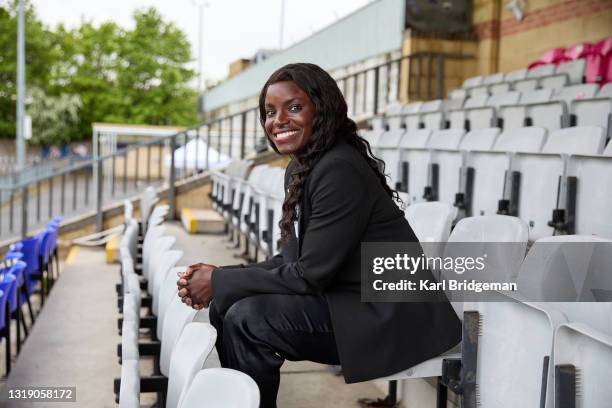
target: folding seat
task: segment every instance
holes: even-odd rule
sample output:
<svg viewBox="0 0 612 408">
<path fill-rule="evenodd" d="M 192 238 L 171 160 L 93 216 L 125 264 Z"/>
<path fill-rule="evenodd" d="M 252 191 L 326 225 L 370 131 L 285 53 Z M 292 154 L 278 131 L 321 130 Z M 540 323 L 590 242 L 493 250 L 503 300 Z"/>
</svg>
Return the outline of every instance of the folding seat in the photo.
<svg viewBox="0 0 612 408">
<path fill-rule="evenodd" d="M 430 172 L 432 179 L 430 184 L 431 188 L 431 193 L 436 201 L 441 201 L 453 205 L 461 206 L 462 202 L 457 197 L 457 193 L 465 193 L 465 171 L 464 171 L 466 151 L 477 150 L 490 150 L 494 143 L 500 132 L 498 128 L 490 128 L 486 129 L 480 129 L 468 132 L 465 136 L 460 132 L 455 131 L 445 137 L 443 141 L 446 142 L 446 146 L 440 146 L 439 142 L 441 139 L 435 132 L 430 141 L 430 148 L 436 148 L 432 151 L 431 166 Z"/>
<path fill-rule="evenodd" d="M 541 152 L 547 133 L 545 129 L 533 127 L 505 130 L 501 133 L 493 146 L 492 151 L 475 151 L 468 152 L 466 158 L 465 205 L 467 216 L 474 215 L 495 215 L 500 209 L 500 200 L 508 200 L 509 210 L 503 213 L 514 214 L 513 207 L 517 205 L 515 196 L 511 195 L 510 186 L 512 178 L 510 169 L 511 157 L 510 152 Z"/>
<path fill-rule="evenodd" d="M 500 82 L 493 84 L 489 85 L 489 93 L 492 95 L 509 92 L 511 89 L 511 82 Z"/>
<path fill-rule="evenodd" d="M 586 59 L 576 59 L 578 60 L 569 61 L 559 64 L 556 69 L 555 75 L 561 75 L 565 74 L 568 76 L 569 84 L 575 85 L 576 84 L 580 84 L 584 82 L 584 75 L 586 64 Z"/>
<path fill-rule="evenodd" d="M 597 91 L 597 85 L 593 84 L 582 84 L 563 88 L 554 94 L 550 102 L 531 104 L 527 105 L 527 115 L 526 124 L 544 127 L 551 131 L 566 127 L 569 122 L 568 108 L 573 100 L 588 98 L 593 98 Z"/>
<path fill-rule="evenodd" d="M 159 265 L 156 265 L 155 271 L 155 275 L 151 277 L 153 281 L 152 289 L 148 292 L 153 298 L 151 311 L 158 316 L 160 296 L 160 289 L 169 272 L 179 261 L 184 255 L 183 251 L 177 250 L 170 250 L 163 253 L 163 257 L 160 261 Z"/>
<path fill-rule="evenodd" d="M 467 126 L 468 130 L 490 128 L 488 127 L 498 126 L 497 113 L 496 113 L 500 106 L 511 105 L 516 105 L 520 97 L 520 92 L 507 92 L 509 93 L 492 95 L 487 99 L 486 106 L 466 109 L 466 116 Z"/>
<path fill-rule="evenodd" d="M 527 79 L 532 78 L 538 78 L 551 75 L 555 72 L 556 64 L 552 63 L 546 63 L 529 69 L 526 76 Z"/>
<path fill-rule="evenodd" d="M 253 244 L 260 248 L 262 228 L 267 230 L 266 219 L 266 205 L 271 186 L 274 187 L 274 184 L 270 183 L 271 180 L 276 180 L 272 183 L 280 183 L 284 175 L 284 169 L 277 167 L 269 167 L 264 170 L 264 174 L 261 179 L 258 179 L 256 183 L 251 186 L 252 190 L 251 194 L 252 200 L 252 208 L 250 220 L 250 228 L 247 237 Z"/>
<path fill-rule="evenodd" d="M 568 187 L 562 197 L 567 204 L 564 208 L 571 213 L 566 215 L 568 219 L 573 218 L 573 225 L 565 225 L 571 234 L 596 235 L 612 239 L 612 220 L 608 215 L 610 211 L 610 203 L 612 199 L 612 184 L 606 181 L 612 180 L 612 144 L 609 143 L 603 155 L 573 155 L 569 158 L 567 174 L 567 181 Z"/>
<path fill-rule="evenodd" d="M 457 215 L 457 208 L 448 203 L 437 201 L 430 201 L 432 202 L 416 203 L 409 206 L 405 209 L 405 217 L 422 245 L 423 249 L 427 256 L 431 257 L 442 256 L 444 242 L 448 240 L 453 222 Z"/>
<path fill-rule="evenodd" d="M 465 79 L 462 85 L 462 88 L 470 88 L 481 85 L 483 83 L 484 77 L 482 76 L 474 76 L 476 77 L 472 77 Z"/>
<path fill-rule="evenodd" d="M 427 147 L 431 151 L 429 160 L 428 171 L 427 184 L 424 190 L 423 198 L 427 201 L 442 201 L 450 203 L 454 203 L 454 196 L 459 187 L 459 170 L 461 166 L 461 156 L 458 150 L 465 133 L 462 129 L 446 129 L 433 132 L 430 139 Z"/>
<path fill-rule="evenodd" d="M 143 272 L 143 276 L 147 279 L 147 290 L 149 293 L 153 293 L 155 275 L 157 275 L 157 270 L 166 252 L 173 246 L 176 241 L 176 238 L 172 236 L 162 236 L 155 241 L 151 249 L 151 253 L 148 270 Z"/>
<path fill-rule="evenodd" d="M 602 129 L 597 127 L 586 127 L 582 128 L 567 128 L 550 133 L 540 153 L 515 153 L 512 159 L 512 191 L 518 191 L 518 216 L 530 225 L 530 239 L 534 241 L 542 237 L 553 235 L 554 229 L 549 223 L 553 217 L 553 210 L 566 207 L 565 203 L 559 202 L 560 191 L 563 185 L 562 180 L 566 171 L 567 158 L 562 155 L 575 154 L 597 154 L 602 152 L 604 139 Z"/>
<path fill-rule="evenodd" d="M 415 102 L 406 105 L 405 104 L 400 117 L 391 118 L 390 117 L 388 121 L 389 129 L 393 129 L 404 128 L 408 130 L 415 130 L 419 128 L 419 117 L 418 115 L 421 110 L 423 106 L 423 102 Z"/>
<path fill-rule="evenodd" d="M 489 89 L 488 85 L 481 85 L 473 87 L 467 89 L 468 95 L 469 96 L 471 97 L 477 95 L 483 94 L 488 95 L 489 93 Z"/>
<path fill-rule="evenodd" d="M 583 43 L 579 43 L 565 49 L 564 56 L 567 60 L 576 60 L 580 59 L 585 58 L 592 52 L 593 47 L 592 43 L 584 42 Z"/>
<path fill-rule="evenodd" d="M 578 126 L 593 125 L 602 127 L 604 129 L 608 139 L 612 137 L 612 84 L 609 84 L 600 90 L 595 98 L 579 99 L 571 101 L 570 109 L 570 126 Z M 605 97 L 605 93 L 609 91 L 609 95 Z"/>
<path fill-rule="evenodd" d="M 512 89 L 519 92 L 524 93 L 536 90 L 538 88 L 539 80 L 538 78 L 527 78 L 522 80 L 516 81 L 512 84 Z"/>
<path fill-rule="evenodd" d="M 504 78 L 505 74 L 500 72 L 498 73 L 489 75 L 484 77 L 482 83 L 484 85 L 488 85 L 500 83 L 504 81 Z"/>
<path fill-rule="evenodd" d="M 17 282 L 15 276 L 8 274 L 2 274 L 2 278 L 0 281 L 0 290 L 3 294 L 0 298 L 0 337 L 4 338 L 5 348 L 5 355 L 4 357 L 6 370 L 5 372 L 8 377 L 11 370 L 11 364 L 12 354 L 11 349 L 12 345 L 11 334 L 10 305 L 10 295 Z"/>
<path fill-rule="evenodd" d="M 610 369 L 612 365 L 612 335 L 608 333 L 603 333 L 585 324 L 579 323 L 567 323 L 559 326 L 555 332 L 552 370 L 555 372 L 555 402 L 558 407 L 580 406 L 585 407 L 606 407 L 612 400 L 612 389 L 609 385 Z"/>
<path fill-rule="evenodd" d="M 457 98 L 453 99 L 448 99 L 443 101 L 443 104 L 442 108 L 445 114 L 450 111 L 462 108 L 465 101 L 465 98 Z M 442 127 L 442 129 L 445 125 L 445 122 Z"/>
<path fill-rule="evenodd" d="M 148 276 L 148 273 L 150 265 L 150 260 L 152 255 L 151 251 L 157 239 L 164 235 L 166 230 L 166 226 L 162 225 L 158 225 L 149 229 L 143 241 L 142 252 L 142 270 L 144 276 Z"/>
<path fill-rule="evenodd" d="M 400 185 L 395 189 L 403 193 L 407 204 L 423 201 L 422 197 L 425 187 L 428 183 L 428 170 L 430 154 L 427 148 L 432 131 L 428 129 L 421 129 L 411 132 L 406 132 L 402 138 L 399 145 L 400 153 Z"/>
<path fill-rule="evenodd" d="M 563 314 L 546 306 L 522 302 L 500 293 L 499 297 L 505 301 L 494 301 L 476 302 L 465 309 L 463 321 L 463 336 L 461 360 L 450 360 L 446 361 L 444 382 L 455 384 L 462 406 L 505 407 L 552 407 L 554 393 L 553 370 L 549 366 L 554 335 L 554 328 L 566 322 Z"/>
<path fill-rule="evenodd" d="M 526 112 L 527 110 L 526 105 L 537 103 L 549 102 L 553 94 L 553 90 L 549 89 L 540 89 L 534 91 L 522 93 L 517 104 L 515 105 L 499 106 L 497 110 L 498 119 L 502 119 L 503 129 L 513 129 L 525 126 Z"/>
<path fill-rule="evenodd" d="M 488 95 L 484 94 L 478 94 L 480 95 L 475 95 L 467 99 L 464 104 L 462 109 L 452 110 L 447 113 L 447 120 L 448 128 L 455 129 L 466 129 L 466 109 L 481 107 L 485 106 L 487 101 Z"/>
<path fill-rule="evenodd" d="M 273 222 L 273 214 L 269 214 L 273 209 L 275 200 L 272 195 L 277 195 L 283 193 L 284 185 L 284 180 L 285 168 L 273 167 L 266 178 L 267 182 L 263 184 L 259 188 L 255 202 L 256 211 L 258 211 L 256 218 L 258 225 L 257 231 L 253 237 L 253 240 L 265 254 L 270 255 L 270 249 L 269 244 L 271 243 L 270 238 L 266 232 L 274 226 L 270 224 Z"/>
<path fill-rule="evenodd" d="M 180 401 L 186 394 L 189 386 L 198 372 L 201 371 L 206 360 L 214 347 L 217 335 L 216 330 L 209 323 L 197 322 L 191 322 L 185 326 L 172 352 L 169 370 L 166 408 L 175 408 L 180 406 Z M 203 400 L 201 404 L 208 406 Z"/>
<path fill-rule="evenodd" d="M 426 128 L 434 130 L 438 130 L 442 128 L 443 124 L 444 115 L 443 108 L 444 100 L 434 100 L 423 103 L 419 115 L 419 121 L 418 128 Z"/>
<path fill-rule="evenodd" d="M 132 202 L 128 199 L 123 200 L 124 206 L 124 222 L 127 226 L 127 222 L 133 218 L 133 206 Z"/>
<path fill-rule="evenodd" d="M 254 219 L 255 210 L 254 206 L 255 194 L 255 186 L 261 183 L 261 179 L 264 179 L 269 166 L 267 165 L 258 165 L 253 168 L 249 174 L 242 207 L 239 218 L 240 224 L 240 232 L 247 237 L 252 228 L 252 219 Z"/>
<path fill-rule="evenodd" d="M 464 89 L 454 89 L 450 91 L 449 92 L 449 99 L 454 100 L 454 99 L 465 100 L 467 97 L 467 91 Z"/>
<path fill-rule="evenodd" d="M 524 79 L 528 76 L 527 75 L 528 70 L 524 68 L 520 69 L 506 73 L 504 77 L 504 81 L 507 82 L 512 82 Z"/>
<path fill-rule="evenodd" d="M 254 380 L 246 374 L 235 370 L 224 368 L 212 368 L 199 371 L 179 404 L 179 408 L 200 408 L 205 400 L 205 407 L 212 408 L 258 408 L 260 404 L 260 396 L 258 387 Z"/>
<path fill-rule="evenodd" d="M 402 137 L 409 132 L 404 129 L 396 129 L 386 132 L 381 136 L 377 151 L 377 157 L 385 162 L 385 168 L 384 173 L 389 176 L 390 180 L 389 185 L 394 188 L 400 180 L 400 152 L 399 147 Z"/>
</svg>

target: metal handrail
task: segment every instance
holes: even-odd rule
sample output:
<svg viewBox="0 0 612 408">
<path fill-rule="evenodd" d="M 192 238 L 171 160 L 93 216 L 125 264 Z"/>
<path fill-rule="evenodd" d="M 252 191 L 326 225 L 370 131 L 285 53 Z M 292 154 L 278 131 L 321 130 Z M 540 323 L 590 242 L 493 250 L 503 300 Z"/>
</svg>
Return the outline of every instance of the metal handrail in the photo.
<svg viewBox="0 0 612 408">
<path fill-rule="evenodd" d="M 210 168 L 210 148 L 216 148 L 219 155 L 244 158 L 247 154 L 247 144 L 257 150 L 261 134 L 257 105 L 225 116 L 208 120 L 188 127 L 172 135 L 163 136 L 129 145 L 110 153 L 68 165 L 49 174 L 38 175 L 26 180 L 13 179 L 12 185 L 0 186 L 0 237 L 4 232 L 8 220 L 8 233 L 17 233 L 15 219 L 21 218 L 20 235 L 25 238 L 31 227 L 40 227 L 45 219 L 50 219 L 59 212 L 64 215 L 71 209 L 73 214 L 95 213 L 97 230 L 102 230 L 103 219 L 102 202 L 107 198 L 119 200 L 139 193 L 145 184 L 167 184 L 171 216 L 175 215 L 176 193 L 176 182 Z M 448 59 L 465 59 L 474 57 L 467 55 L 432 52 L 419 52 L 390 60 L 372 67 L 362 69 L 335 79 L 344 94 L 352 116 L 361 115 L 377 115 L 381 108 L 400 100 L 401 96 L 406 94 L 422 99 L 440 99 L 444 81 L 444 61 Z M 188 166 L 186 150 L 181 164 L 176 162 L 174 151 L 194 139 L 206 141 L 206 150 L 201 152 L 196 148 L 195 166 Z M 415 72 L 404 76 L 404 61 L 417 62 Z M 169 175 L 163 171 L 164 152 L 170 150 Z M 153 147 L 158 147 L 157 171 L 151 168 Z M 132 177 L 128 177 L 128 158 L 132 152 L 137 152 L 133 156 Z M 146 155 L 146 163 L 139 163 L 143 148 Z M 29 195 L 33 196 L 34 208 L 30 208 Z M 200 157 L 205 158 L 205 165 L 200 168 Z M 424 79 L 428 85 L 421 90 L 421 83 Z M 123 175 L 118 166 L 123 159 Z M 424 59 L 427 69 L 420 69 Z M 353 81 L 351 92 L 348 87 L 349 81 Z M 438 65 L 434 71 L 434 59 Z M 435 96 L 432 87 L 435 80 Z M 417 83 L 412 90 L 413 80 Z M 232 151 L 235 146 L 240 151 Z M 3 216 L 8 211 L 8 219 Z M 93 151 L 99 151 L 95 145 Z"/>
</svg>

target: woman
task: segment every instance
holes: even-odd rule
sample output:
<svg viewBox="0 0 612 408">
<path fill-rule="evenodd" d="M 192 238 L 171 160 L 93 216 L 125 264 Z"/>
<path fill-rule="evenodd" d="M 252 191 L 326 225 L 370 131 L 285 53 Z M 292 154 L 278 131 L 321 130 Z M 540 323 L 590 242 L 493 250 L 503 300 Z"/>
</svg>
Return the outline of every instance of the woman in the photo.
<svg viewBox="0 0 612 408">
<path fill-rule="evenodd" d="M 334 79 L 317 65 L 301 63 L 287 65 L 274 72 L 262 89 L 259 100 L 260 121 L 273 148 L 279 153 L 292 156 L 285 175 L 286 194 L 281 222 L 282 253 L 265 262 L 244 266 L 216 267 L 205 264 L 193 265 L 179 278 L 179 294 L 185 303 L 199 309 L 210 304 L 210 320 L 218 331 L 217 346 L 222 366 L 237 369 L 250 375 L 259 385 L 262 407 L 275 407 L 279 381 L 279 369 L 285 360 L 309 360 L 326 364 L 341 364 L 346 383 L 364 381 L 396 373 L 447 351 L 459 342 L 461 334 L 460 322 L 449 303 L 368 303 L 360 301 L 360 242 L 416 242 L 417 238 L 394 201 L 397 193 L 390 189 L 381 170 L 382 162 L 374 157 L 367 142 L 357 134 L 356 124 L 347 117 L 347 105 Z"/>
</svg>

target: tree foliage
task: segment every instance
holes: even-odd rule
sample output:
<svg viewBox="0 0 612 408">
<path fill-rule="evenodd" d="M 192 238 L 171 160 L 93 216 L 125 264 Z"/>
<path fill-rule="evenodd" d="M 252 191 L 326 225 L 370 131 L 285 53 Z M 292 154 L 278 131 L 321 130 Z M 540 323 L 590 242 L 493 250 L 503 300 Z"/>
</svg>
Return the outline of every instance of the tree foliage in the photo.
<svg viewBox="0 0 612 408">
<path fill-rule="evenodd" d="M 190 45 L 185 36 L 174 24 L 165 21 L 154 8 L 139 10 L 134 13 L 134 29 L 127 30 L 112 22 L 95 25 L 84 20 L 79 27 L 69 29 L 60 24 L 53 30 L 45 28 L 38 20 L 32 6 L 28 4 L 26 31 L 26 85 L 40 88 L 41 92 L 31 93 L 32 102 L 27 111 L 33 116 L 33 141 L 44 144 L 59 143 L 72 140 L 86 140 L 90 137 L 92 122 L 101 122 L 164 125 L 190 125 L 196 121 L 196 92 L 188 86 L 195 73 L 185 67 L 191 58 Z M 0 137 L 14 137 L 15 120 L 16 16 L 16 2 L 9 8 L 0 8 L 0 66 Z M 66 120 L 65 124 L 48 126 L 54 115 L 41 115 L 40 108 L 51 101 L 62 104 L 53 111 L 58 120 Z M 67 120 L 65 103 L 72 109 L 78 106 L 78 118 Z"/>
</svg>

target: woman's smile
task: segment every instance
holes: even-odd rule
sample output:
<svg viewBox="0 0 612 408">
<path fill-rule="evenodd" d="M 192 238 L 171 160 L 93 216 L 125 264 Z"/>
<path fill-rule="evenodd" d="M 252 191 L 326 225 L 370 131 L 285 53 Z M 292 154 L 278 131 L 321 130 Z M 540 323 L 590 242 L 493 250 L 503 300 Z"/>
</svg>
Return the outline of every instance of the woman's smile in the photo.
<svg viewBox="0 0 612 408">
<path fill-rule="evenodd" d="M 312 135 L 315 112 L 315 107 L 308 95 L 292 81 L 281 81 L 272 84 L 268 87 L 265 98 L 265 129 L 267 134 L 280 154 L 291 154 L 301 151 Z"/>
</svg>

